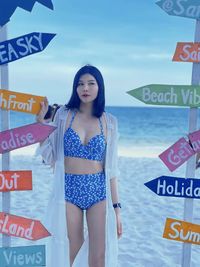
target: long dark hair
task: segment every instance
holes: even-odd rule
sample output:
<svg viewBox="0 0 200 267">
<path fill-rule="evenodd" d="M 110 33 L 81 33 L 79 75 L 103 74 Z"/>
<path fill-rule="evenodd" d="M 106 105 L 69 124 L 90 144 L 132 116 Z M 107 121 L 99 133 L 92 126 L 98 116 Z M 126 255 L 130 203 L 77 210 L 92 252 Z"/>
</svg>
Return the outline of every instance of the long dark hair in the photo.
<svg viewBox="0 0 200 267">
<path fill-rule="evenodd" d="M 79 81 L 81 76 L 85 74 L 89 74 L 93 76 L 96 80 L 98 85 L 98 93 L 96 99 L 94 100 L 93 107 L 93 115 L 100 118 L 105 109 L 105 92 L 104 81 L 101 72 L 95 67 L 90 65 L 86 65 L 79 69 L 74 78 L 73 85 L 73 89 L 71 97 L 69 101 L 65 106 L 69 109 L 79 109 L 80 107 L 80 99 L 77 93 L 77 89 Z"/>
</svg>

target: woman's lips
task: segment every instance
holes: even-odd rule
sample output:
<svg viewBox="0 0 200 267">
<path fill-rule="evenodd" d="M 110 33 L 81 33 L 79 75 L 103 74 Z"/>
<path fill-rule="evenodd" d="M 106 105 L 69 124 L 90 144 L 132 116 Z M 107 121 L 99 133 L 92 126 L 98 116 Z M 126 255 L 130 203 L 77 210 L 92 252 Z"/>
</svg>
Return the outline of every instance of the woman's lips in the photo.
<svg viewBox="0 0 200 267">
<path fill-rule="evenodd" d="M 91 96 L 87 94 L 83 94 L 85 95 L 82 95 L 82 97 L 86 97 Z"/>
</svg>

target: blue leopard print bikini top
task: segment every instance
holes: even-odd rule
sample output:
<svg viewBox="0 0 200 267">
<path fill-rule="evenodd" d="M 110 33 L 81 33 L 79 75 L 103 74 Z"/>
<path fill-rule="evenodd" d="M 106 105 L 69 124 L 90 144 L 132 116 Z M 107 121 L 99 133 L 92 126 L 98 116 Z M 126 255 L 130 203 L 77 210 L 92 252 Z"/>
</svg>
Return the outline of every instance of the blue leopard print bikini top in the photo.
<svg viewBox="0 0 200 267">
<path fill-rule="evenodd" d="M 101 121 L 99 117 L 99 121 L 101 132 L 102 133 L 98 134 L 91 138 L 87 144 L 82 144 L 81 140 L 78 134 L 72 127 L 72 123 L 75 117 L 76 113 L 77 112 L 74 112 L 71 119 L 69 127 L 65 132 L 64 137 L 64 155 L 67 157 L 76 157 L 91 160 L 99 161 L 103 161 L 105 155 L 106 145 L 106 141 L 103 132 L 103 127 Z"/>
</svg>

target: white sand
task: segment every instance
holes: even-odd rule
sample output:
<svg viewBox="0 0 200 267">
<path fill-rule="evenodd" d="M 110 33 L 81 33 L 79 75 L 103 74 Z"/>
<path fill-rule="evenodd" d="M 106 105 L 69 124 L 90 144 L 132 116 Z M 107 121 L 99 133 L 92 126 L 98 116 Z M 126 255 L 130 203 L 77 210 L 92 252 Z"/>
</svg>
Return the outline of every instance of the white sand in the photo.
<svg viewBox="0 0 200 267">
<path fill-rule="evenodd" d="M 119 242 L 119 267 L 180 267 L 181 263 L 182 243 L 168 240 L 162 238 L 163 231 L 166 217 L 169 217 L 182 220 L 183 216 L 184 200 L 180 198 L 161 197 L 156 195 L 143 185 L 144 183 L 162 175 L 167 175 L 184 177 L 185 169 L 185 165 L 177 171 L 171 174 L 157 157 L 148 158 L 140 157 L 141 158 L 119 157 L 119 163 L 121 174 L 119 182 L 119 187 L 120 197 L 122 205 L 123 235 Z M 52 171 L 49 167 L 42 164 L 40 159 L 33 156 L 34 146 L 23 149 L 19 149 L 12 153 L 11 162 L 11 170 L 33 170 L 33 190 L 25 192 L 12 192 L 11 213 L 17 215 L 35 219 L 42 220 L 50 193 L 52 182 Z M 192 263 L 191 267 L 195 267 L 199 266 L 200 254 L 200 247 L 196 245 L 192 245 Z M 22 239 L 12 238 L 12 246 L 23 245 L 32 245 L 37 243 Z M 200 223 L 200 217 L 199 208 L 200 200 L 195 200 L 194 218 L 194 222 Z M 42 241 L 36 242 L 42 244 Z"/>
</svg>

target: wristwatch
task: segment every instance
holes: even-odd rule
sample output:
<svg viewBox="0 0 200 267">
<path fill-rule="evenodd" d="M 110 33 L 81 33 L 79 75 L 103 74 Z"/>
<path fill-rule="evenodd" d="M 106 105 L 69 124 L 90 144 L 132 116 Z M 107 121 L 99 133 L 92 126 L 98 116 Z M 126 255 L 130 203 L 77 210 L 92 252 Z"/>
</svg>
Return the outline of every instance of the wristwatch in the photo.
<svg viewBox="0 0 200 267">
<path fill-rule="evenodd" d="M 121 208 L 121 203 L 114 203 L 113 206 L 113 208 L 119 208 L 117 207 Z"/>
</svg>

